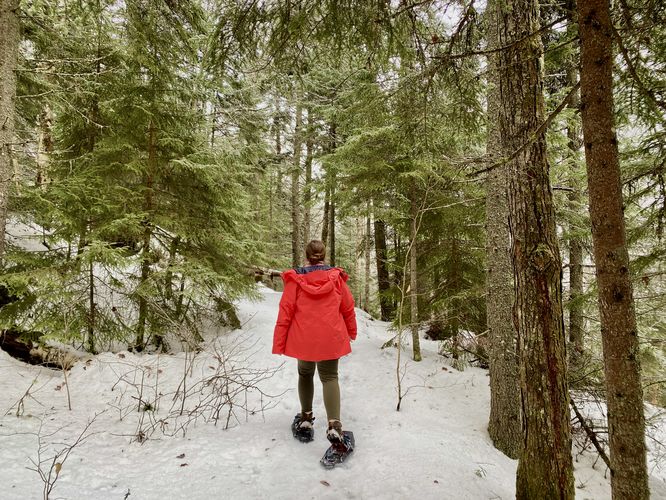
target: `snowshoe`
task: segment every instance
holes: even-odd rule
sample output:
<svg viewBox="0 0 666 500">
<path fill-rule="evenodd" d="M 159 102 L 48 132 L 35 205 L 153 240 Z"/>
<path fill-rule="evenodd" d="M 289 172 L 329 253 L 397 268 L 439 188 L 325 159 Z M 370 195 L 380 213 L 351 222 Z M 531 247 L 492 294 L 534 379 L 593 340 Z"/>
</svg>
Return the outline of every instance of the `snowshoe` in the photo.
<svg viewBox="0 0 666 500">
<path fill-rule="evenodd" d="M 295 416 L 291 427 L 293 436 L 300 441 L 306 443 L 312 441 L 314 438 L 314 429 L 313 424 L 314 418 L 311 413 L 305 414 L 303 419 L 301 412 Z"/>
<path fill-rule="evenodd" d="M 332 468 L 339 464 L 344 462 L 354 450 L 355 445 L 355 441 L 353 433 L 349 431 L 342 431 L 342 440 L 335 441 L 334 443 L 330 437 L 330 432 L 327 436 L 332 443 L 325 453 L 320 462 L 325 468 Z"/>
</svg>

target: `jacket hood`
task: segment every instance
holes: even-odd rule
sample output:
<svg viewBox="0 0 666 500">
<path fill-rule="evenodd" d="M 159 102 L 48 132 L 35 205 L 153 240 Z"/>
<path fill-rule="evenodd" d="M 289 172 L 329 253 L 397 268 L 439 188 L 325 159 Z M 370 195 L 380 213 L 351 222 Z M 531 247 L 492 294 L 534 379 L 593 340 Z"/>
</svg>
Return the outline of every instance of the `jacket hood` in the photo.
<svg viewBox="0 0 666 500">
<path fill-rule="evenodd" d="M 287 270 L 281 274 L 282 279 L 285 284 L 289 281 L 294 281 L 306 292 L 312 295 L 317 295 L 329 293 L 335 286 L 337 281 L 341 279 L 345 282 L 349 279 L 345 271 L 339 268 L 330 268 L 332 269 L 315 271 L 305 274 L 297 274 L 294 269 Z"/>
</svg>

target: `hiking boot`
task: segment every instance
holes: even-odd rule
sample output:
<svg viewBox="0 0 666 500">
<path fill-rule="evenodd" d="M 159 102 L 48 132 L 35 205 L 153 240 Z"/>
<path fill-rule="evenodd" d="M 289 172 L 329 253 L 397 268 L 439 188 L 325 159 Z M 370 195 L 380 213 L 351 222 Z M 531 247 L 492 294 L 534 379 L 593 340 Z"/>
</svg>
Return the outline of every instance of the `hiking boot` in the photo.
<svg viewBox="0 0 666 500">
<path fill-rule="evenodd" d="M 333 444 L 338 444 L 343 442 L 343 434 L 342 425 L 339 420 L 329 420 L 327 434 L 327 439 Z"/>
<path fill-rule="evenodd" d="M 315 419 L 312 412 L 301 412 L 295 416 L 291 427 L 293 435 L 295 438 L 302 442 L 309 442 L 313 440 L 314 436 L 314 428 L 313 423 Z"/>
</svg>

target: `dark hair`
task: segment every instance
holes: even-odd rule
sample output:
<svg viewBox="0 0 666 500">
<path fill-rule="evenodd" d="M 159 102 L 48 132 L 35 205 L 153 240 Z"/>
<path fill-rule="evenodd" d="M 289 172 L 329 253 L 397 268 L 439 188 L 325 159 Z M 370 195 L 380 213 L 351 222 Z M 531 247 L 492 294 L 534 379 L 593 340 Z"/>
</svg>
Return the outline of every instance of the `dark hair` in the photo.
<svg viewBox="0 0 666 500">
<path fill-rule="evenodd" d="M 308 261 L 311 265 L 315 265 L 323 262 L 325 258 L 326 254 L 326 248 L 323 242 L 319 240 L 311 240 L 307 245 L 305 249 L 306 257 Z"/>
</svg>

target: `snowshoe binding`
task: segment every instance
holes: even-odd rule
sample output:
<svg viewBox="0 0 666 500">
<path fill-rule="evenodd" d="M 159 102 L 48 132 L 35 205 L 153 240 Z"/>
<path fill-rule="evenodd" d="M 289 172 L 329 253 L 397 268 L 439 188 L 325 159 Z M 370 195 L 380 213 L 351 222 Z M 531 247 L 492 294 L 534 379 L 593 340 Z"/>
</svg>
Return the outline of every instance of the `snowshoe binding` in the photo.
<svg viewBox="0 0 666 500">
<path fill-rule="evenodd" d="M 353 433 L 349 431 L 342 431 L 342 426 L 338 420 L 329 422 L 329 427 L 327 433 L 327 437 L 331 445 L 326 452 L 320 461 L 323 466 L 327 468 L 331 468 L 338 464 L 344 462 L 353 451 L 355 446 L 355 441 Z"/>
<path fill-rule="evenodd" d="M 308 412 L 304 413 L 300 413 L 295 416 L 291 427 L 293 436 L 300 441 L 306 443 L 312 441 L 314 438 L 314 430 L 313 423 L 315 418 L 313 417 L 312 412 Z"/>
</svg>

